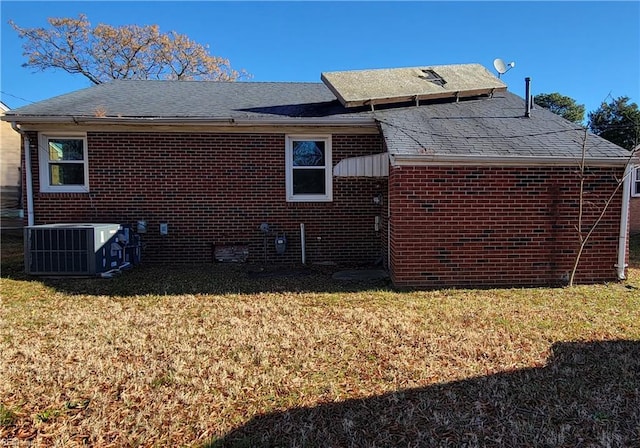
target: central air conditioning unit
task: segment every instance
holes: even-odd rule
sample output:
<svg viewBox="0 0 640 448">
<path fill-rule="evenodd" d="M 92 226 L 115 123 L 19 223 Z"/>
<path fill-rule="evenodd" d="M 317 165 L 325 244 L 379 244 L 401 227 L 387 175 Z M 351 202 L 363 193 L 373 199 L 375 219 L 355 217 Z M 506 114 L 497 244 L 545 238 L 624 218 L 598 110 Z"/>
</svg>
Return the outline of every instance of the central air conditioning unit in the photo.
<svg viewBox="0 0 640 448">
<path fill-rule="evenodd" d="M 24 229 L 25 259 L 25 269 L 28 274 L 37 275 L 66 275 L 89 276 L 98 275 L 122 267 L 125 263 L 125 249 L 124 234 L 119 224 L 88 224 L 60 224 L 29 226 Z"/>
</svg>

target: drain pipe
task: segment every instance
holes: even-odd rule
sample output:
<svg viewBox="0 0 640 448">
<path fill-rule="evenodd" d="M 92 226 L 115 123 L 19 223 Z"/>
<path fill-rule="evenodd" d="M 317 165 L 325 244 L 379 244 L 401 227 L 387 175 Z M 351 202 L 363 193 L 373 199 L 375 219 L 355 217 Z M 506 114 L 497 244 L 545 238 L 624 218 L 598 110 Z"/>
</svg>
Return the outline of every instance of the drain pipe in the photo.
<svg viewBox="0 0 640 448">
<path fill-rule="evenodd" d="M 303 223 L 300 223 L 300 227 L 301 245 L 301 261 L 304 266 L 306 264 L 306 260 L 305 233 L 305 227 Z"/>
<path fill-rule="evenodd" d="M 631 180 L 631 174 L 633 167 L 629 162 L 625 168 L 623 180 L 622 199 L 622 204 L 619 239 L 617 267 L 617 276 L 619 280 L 623 280 L 627 277 L 625 275 L 626 261 L 627 235 L 628 231 L 628 219 L 630 198 Z"/>
<path fill-rule="evenodd" d="M 24 143 L 25 171 L 25 179 L 27 210 L 27 226 L 34 226 L 33 186 L 30 150 L 30 141 L 25 132 L 20 129 L 19 125 L 15 122 L 11 122 L 12 129 L 21 134 Z"/>
</svg>

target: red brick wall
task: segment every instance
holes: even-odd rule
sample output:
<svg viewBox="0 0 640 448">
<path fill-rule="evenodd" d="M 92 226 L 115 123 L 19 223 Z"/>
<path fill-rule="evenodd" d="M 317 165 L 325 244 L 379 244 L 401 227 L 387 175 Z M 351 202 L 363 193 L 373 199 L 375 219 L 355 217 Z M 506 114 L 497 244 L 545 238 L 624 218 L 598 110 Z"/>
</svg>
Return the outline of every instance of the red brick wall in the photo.
<svg viewBox="0 0 640 448">
<path fill-rule="evenodd" d="M 531 285 L 563 283 L 571 271 L 579 243 L 576 230 L 578 211 L 579 184 L 575 168 L 451 167 L 392 167 L 389 178 L 392 278 L 396 285 L 427 287 L 478 285 Z M 581 259 L 577 278 L 578 282 L 595 282 L 615 280 L 621 197 L 621 189 L 593 235 Z M 601 205 L 615 187 L 614 175 L 622 176 L 622 170 L 608 169 L 592 169 L 585 184 L 585 230 L 601 209 Z"/>
<path fill-rule="evenodd" d="M 640 234 L 640 197 L 632 197 L 630 200 L 629 226 L 629 231 L 631 235 Z"/>
<path fill-rule="evenodd" d="M 35 196 L 34 200 L 35 224 L 74 222 L 109 222 L 135 224 L 140 218 L 147 221 L 148 233 L 142 237 L 146 245 L 143 255 L 146 262 L 203 262 L 212 260 L 212 244 L 223 245 L 240 243 L 250 245 L 249 261 L 260 262 L 264 260 L 263 235 L 258 228 L 263 221 L 269 223 L 276 232 L 287 234 L 288 245 L 285 255 L 277 255 L 274 248 L 275 233 L 268 236 L 268 262 L 297 262 L 301 260 L 300 223 L 304 223 L 306 232 L 306 253 L 308 262 L 364 263 L 381 258 L 381 233 L 374 230 L 374 216 L 382 214 L 382 207 L 373 203 L 372 196 L 387 192 L 387 178 L 334 178 L 334 201 L 329 203 L 287 203 L 285 199 L 285 134 L 142 133 L 122 132 L 88 132 L 90 194 L 39 193 L 36 133 L 30 134 Z M 380 135 L 333 135 L 333 164 L 344 158 L 383 152 L 383 144 Z M 168 222 L 169 235 L 163 238 L 159 235 L 159 222 Z"/>
</svg>

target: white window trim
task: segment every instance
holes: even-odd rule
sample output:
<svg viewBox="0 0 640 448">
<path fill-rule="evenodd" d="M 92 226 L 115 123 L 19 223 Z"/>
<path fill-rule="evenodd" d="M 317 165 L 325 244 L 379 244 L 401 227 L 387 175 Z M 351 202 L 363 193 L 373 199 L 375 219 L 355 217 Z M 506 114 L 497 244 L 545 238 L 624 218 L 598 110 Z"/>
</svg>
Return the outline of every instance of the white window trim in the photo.
<svg viewBox="0 0 640 448">
<path fill-rule="evenodd" d="M 637 186 L 640 181 L 640 166 L 635 166 L 632 171 L 632 181 L 631 196 L 634 197 L 640 197 L 640 187 Z"/>
<path fill-rule="evenodd" d="M 286 161 L 286 194 L 287 202 L 331 202 L 333 198 L 332 181 L 333 183 L 332 146 L 332 142 L 331 135 L 286 135 L 286 149 L 285 153 Z M 325 194 L 299 194 L 295 195 L 293 192 L 293 142 L 300 140 L 312 140 L 325 142 L 325 180 L 326 190 Z"/>
<path fill-rule="evenodd" d="M 40 185 L 40 192 L 59 192 L 66 193 L 89 192 L 88 148 L 86 133 L 47 132 L 39 134 L 38 157 L 39 163 Z M 66 138 L 79 139 L 83 140 L 83 155 L 84 175 L 84 185 L 51 185 L 49 166 L 49 161 L 48 140 L 51 138 Z"/>
</svg>

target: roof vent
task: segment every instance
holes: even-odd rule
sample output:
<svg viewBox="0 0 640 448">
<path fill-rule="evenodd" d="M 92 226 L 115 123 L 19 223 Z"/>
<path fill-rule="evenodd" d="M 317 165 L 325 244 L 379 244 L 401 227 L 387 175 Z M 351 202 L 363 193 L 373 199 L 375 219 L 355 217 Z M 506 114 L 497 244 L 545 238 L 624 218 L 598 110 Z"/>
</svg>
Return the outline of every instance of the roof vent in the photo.
<svg viewBox="0 0 640 448">
<path fill-rule="evenodd" d="M 420 75 L 419 77 L 428 81 L 432 82 L 432 83 L 442 87 L 446 84 L 446 82 L 443 77 L 437 74 L 434 70 L 428 69 L 423 69 L 421 70 L 423 74 L 424 75 Z"/>
</svg>

